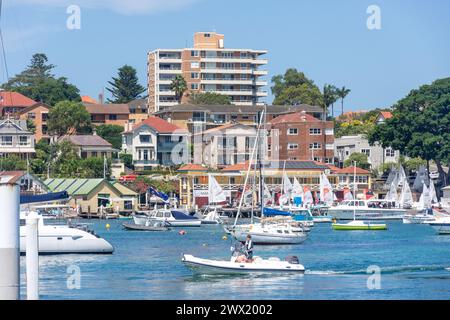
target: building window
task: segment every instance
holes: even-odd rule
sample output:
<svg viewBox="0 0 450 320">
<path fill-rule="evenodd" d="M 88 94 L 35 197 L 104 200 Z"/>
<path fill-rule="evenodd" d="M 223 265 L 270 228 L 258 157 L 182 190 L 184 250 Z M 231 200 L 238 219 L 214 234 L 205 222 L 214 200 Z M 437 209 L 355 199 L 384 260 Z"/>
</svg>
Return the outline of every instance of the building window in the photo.
<svg viewBox="0 0 450 320">
<path fill-rule="evenodd" d="M 117 120 L 117 115 L 115 114 L 110 114 L 108 118 L 110 119 L 108 120 Z"/>
<path fill-rule="evenodd" d="M 321 149 L 321 145 L 320 143 L 314 142 L 315 143 L 310 143 L 309 148 L 312 150 Z"/>
<path fill-rule="evenodd" d="M 191 62 L 191 68 L 199 68 L 199 62 Z"/>
<path fill-rule="evenodd" d="M 318 157 L 313 157 L 313 161 L 320 162 L 320 158 Z"/>
<path fill-rule="evenodd" d="M 151 141 L 151 136 L 149 135 L 140 135 L 139 138 L 140 138 L 140 142 L 143 143 L 150 143 Z"/>
<path fill-rule="evenodd" d="M 148 154 L 148 150 L 143 150 L 143 160 L 148 160 L 149 159 Z"/>
<path fill-rule="evenodd" d="M 205 33 L 204 36 L 206 38 L 210 38 L 211 35 L 209 33 Z"/>
<path fill-rule="evenodd" d="M 12 146 L 12 136 L 2 136 L 1 139 L 1 145 L 4 146 Z"/>
<path fill-rule="evenodd" d="M 298 160 L 297 159 L 297 157 L 290 157 L 289 160 L 294 161 Z"/>
<path fill-rule="evenodd" d="M 107 153 L 105 152 L 103 152 L 101 153 L 102 157 L 103 158 L 107 156 Z"/>
<path fill-rule="evenodd" d="M 28 112 L 28 119 L 35 119 L 36 118 L 36 114 L 34 112 L 30 112 L 29 114 Z"/>
<path fill-rule="evenodd" d="M 395 152 L 392 148 L 388 148 L 386 149 L 385 150 L 385 156 L 388 157 L 395 157 Z"/>
<path fill-rule="evenodd" d="M 92 152 L 91 153 L 92 158 L 93 157 L 97 157 L 97 153 L 98 152 L 94 151 Z"/>
<path fill-rule="evenodd" d="M 296 128 L 289 128 L 288 131 L 288 135 L 298 135 L 298 129 Z"/>
<path fill-rule="evenodd" d="M 326 158 L 324 159 L 326 164 L 333 164 L 333 158 Z"/>
<path fill-rule="evenodd" d="M 288 143 L 287 147 L 289 151 L 290 150 L 298 149 L 298 144 L 292 143 Z"/>
<path fill-rule="evenodd" d="M 319 128 L 311 128 L 309 129 L 310 135 L 321 135 L 321 129 Z"/>
<path fill-rule="evenodd" d="M 361 149 L 361 153 L 362 153 L 368 156 L 369 158 L 370 156 L 370 149 Z"/>
<path fill-rule="evenodd" d="M 198 90 L 199 86 L 198 87 L 198 83 L 192 83 L 191 85 L 191 89 L 194 90 Z"/>
<path fill-rule="evenodd" d="M 199 55 L 199 51 L 197 50 L 191 50 L 191 57 L 198 57 Z"/>
<path fill-rule="evenodd" d="M 204 112 L 193 112 L 192 120 L 196 122 L 205 122 L 205 116 Z"/>
<path fill-rule="evenodd" d="M 27 136 L 20 136 L 19 139 L 19 145 L 21 146 L 25 146 L 29 144 L 29 140 Z"/>
<path fill-rule="evenodd" d="M 195 72 L 191 73 L 191 79 L 199 79 L 199 73 L 198 72 Z"/>
</svg>

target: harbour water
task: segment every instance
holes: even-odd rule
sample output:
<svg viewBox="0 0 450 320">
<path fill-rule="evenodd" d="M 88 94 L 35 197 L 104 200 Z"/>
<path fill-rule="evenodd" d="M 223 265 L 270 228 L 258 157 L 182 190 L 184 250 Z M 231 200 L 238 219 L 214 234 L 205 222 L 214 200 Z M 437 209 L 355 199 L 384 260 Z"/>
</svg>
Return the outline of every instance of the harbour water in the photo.
<svg viewBox="0 0 450 320">
<path fill-rule="evenodd" d="M 40 299 L 170 299 L 386 299 L 450 299 L 450 236 L 440 236 L 428 225 L 405 225 L 400 222 L 388 222 L 388 231 L 333 231 L 330 224 L 316 224 L 303 244 L 292 246 L 255 246 L 255 254 L 263 257 L 276 256 L 283 258 L 288 255 L 297 255 L 307 271 L 304 275 L 216 276 L 196 276 L 180 262 L 182 253 L 189 253 L 200 257 L 229 259 L 231 239 L 223 240 L 224 233 L 221 226 L 203 226 L 199 228 L 186 228 L 187 233 L 181 236 L 176 228 L 168 232 L 144 232 L 123 230 L 120 220 L 89 220 L 98 234 L 114 245 L 116 251 L 111 255 L 57 255 L 40 257 Z M 368 267 L 373 265 L 381 267 L 380 289 L 368 288 Z M 25 298 L 25 258 L 21 257 L 21 296 Z M 80 270 L 79 289 L 69 286 L 74 271 Z M 104 226 L 110 224 L 109 230 Z"/>
</svg>

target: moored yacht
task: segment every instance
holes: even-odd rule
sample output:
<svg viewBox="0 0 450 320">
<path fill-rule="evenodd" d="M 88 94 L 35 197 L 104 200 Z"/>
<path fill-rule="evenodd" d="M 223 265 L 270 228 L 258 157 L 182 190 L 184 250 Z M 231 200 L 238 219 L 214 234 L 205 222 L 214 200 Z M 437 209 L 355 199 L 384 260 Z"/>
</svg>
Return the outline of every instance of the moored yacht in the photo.
<svg viewBox="0 0 450 320">
<path fill-rule="evenodd" d="M 394 202 L 383 200 L 372 199 L 368 200 L 346 200 L 334 207 L 330 207 L 328 210 L 328 214 L 335 219 L 342 220 L 401 220 L 407 211 L 406 209 L 398 208 Z"/>
<path fill-rule="evenodd" d="M 132 217 L 136 225 L 152 225 L 156 222 L 163 223 L 173 227 L 199 227 L 201 224 L 201 220 L 196 217 L 192 216 L 180 211 L 171 209 L 156 209 L 151 211 L 146 214 L 141 213 Z"/>
<path fill-rule="evenodd" d="M 92 254 L 107 253 L 113 253 L 114 249 L 113 246 L 104 239 L 95 234 L 93 230 L 90 230 L 86 224 L 50 225 L 44 224 L 44 217 L 36 213 L 38 217 L 39 253 L 42 254 L 51 254 L 88 253 Z M 26 253 L 26 214 L 21 212 L 20 223 L 20 249 L 21 253 Z"/>
</svg>

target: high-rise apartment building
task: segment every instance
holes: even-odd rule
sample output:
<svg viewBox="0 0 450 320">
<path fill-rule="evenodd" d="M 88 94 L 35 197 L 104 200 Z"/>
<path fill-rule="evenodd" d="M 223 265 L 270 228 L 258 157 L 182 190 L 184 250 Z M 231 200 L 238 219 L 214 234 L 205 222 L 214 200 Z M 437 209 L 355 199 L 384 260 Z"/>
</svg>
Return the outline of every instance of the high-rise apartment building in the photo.
<svg viewBox="0 0 450 320">
<path fill-rule="evenodd" d="M 155 112 L 178 103 L 175 94 L 170 87 L 172 80 L 178 75 L 182 75 L 187 83 L 187 90 L 182 99 L 182 103 L 189 101 L 189 95 L 196 93 L 212 92 L 226 95 L 230 97 L 232 104 L 239 105 L 261 105 L 268 92 L 263 89 L 267 84 L 266 78 L 267 70 L 260 70 L 260 67 L 267 64 L 267 59 L 259 58 L 268 52 L 264 50 L 240 49 L 228 49 L 224 47 L 224 35 L 213 32 L 196 32 L 194 36 L 194 43 L 193 48 L 177 49 L 158 49 L 148 53 L 148 103 L 150 112 Z"/>
</svg>

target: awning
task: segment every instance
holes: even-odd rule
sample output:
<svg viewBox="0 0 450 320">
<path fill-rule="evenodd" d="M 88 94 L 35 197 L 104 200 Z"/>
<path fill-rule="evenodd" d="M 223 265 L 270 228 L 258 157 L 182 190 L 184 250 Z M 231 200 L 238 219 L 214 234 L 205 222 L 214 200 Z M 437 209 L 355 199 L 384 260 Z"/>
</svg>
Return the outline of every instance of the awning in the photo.
<svg viewBox="0 0 450 320">
<path fill-rule="evenodd" d="M 62 192 L 51 193 L 36 195 L 20 195 L 20 204 L 39 203 L 47 202 L 62 201 L 66 201 L 69 199 L 69 195 L 66 191 L 62 191 Z"/>
</svg>

